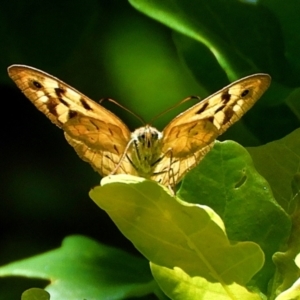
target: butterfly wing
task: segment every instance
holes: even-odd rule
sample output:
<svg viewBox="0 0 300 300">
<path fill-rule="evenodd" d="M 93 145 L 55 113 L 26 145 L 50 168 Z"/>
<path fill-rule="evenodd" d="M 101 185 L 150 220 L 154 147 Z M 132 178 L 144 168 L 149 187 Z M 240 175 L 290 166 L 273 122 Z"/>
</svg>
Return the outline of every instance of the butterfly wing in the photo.
<svg viewBox="0 0 300 300">
<path fill-rule="evenodd" d="M 213 142 L 207 145 L 195 152 L 191 155 L 187 157 L 183 158 L 182 157 L 178 158 L 172 157 L 174 156 L 165 155 L 156 167 L 154 172 L 151 178 L 156 181 L 163 185 L 173 187 L 178 183 L 179 183 L 183 176 L 190 170 L 199 163 L 204 156 L 212 149 L 214 144 Z"/>
<path fill-rule="evenodd" d="M 74 115 L 68 122 L 64 124 L 63 128 L 65 132 L 65 136 L 70 145 L 73 146 L 79 157 L 85 161 L 89 162 L 96 171 L 102 170 L 100 173 L 106 175 L 114 172 L 114 174 L 125 174 L 138 175 L 138 174 L 126 156 L 120 161 L 120 160 L 124 153 L 127 142 L 125 143 L 121 128 L 112 123 L 105 122 L 101 120 L 85 116 L 78 112 L 75 117 Z M 118 168 L 115 167 L 119 164 Z"/>
<path fill-rule="evenodd" d="M 20 65 L 12 65 L 8 70 L 9 75 L 23 92 L 39 110 L 45 114 L 51 121 L 66 132 L 65 136 L 67 140 L 75 149 L 81 158 L 88 162 L 103 176 L 108 174 L 113 171 L 123 153 L 130 138 L 130 132 L 126 125 L 115 115 L 100 105 L 96 103 L 75 89 L 58 79 L 46 73 L 31 67 Z M 130 172 L 130 164 L 124 162 L 125 173 Z"/>
<path fill-rule="evenodd" d="M 241 79 L 229 85 L 198 103 L 176 117 L 167 125 L 163 131 L 163 147 L 162 152 L 166 154 L 165 156 L 155 169 L 155 173 L 159 174 L 162 168 L 174 169 L 174 182 L 178 183 L 187 171 L 199 163 L 206 153 L 211 149 L 216 138 L 242 117 L 254 104 L 269 87 L 271 79 L 269 75 L 265 74 L 256 74 Z M 161 179 L 163 182 L 170 179 Z M 166 175 L 159 175 L 162 177 Z"/>
<path fill-rule="evenodd" d="M 126 157 L 120 162 L 120 156 L 112 152 L 105 150 L 96 150 L 87 146 L 85 143 L 79 140 L 75 139 L 70 136 L 65 132 L 65 137 L 69 144 L 73 147 L 81 159 L 87 162 L 92 166 L 94 170 L 98 172 L 103 176 L 112 173 L 113 170 L 115 174 L 129 174 L 138 176 L 136 171 Z M 116 167 L 119 163 L 119 166 L 116 170 Z"/>
</svg>

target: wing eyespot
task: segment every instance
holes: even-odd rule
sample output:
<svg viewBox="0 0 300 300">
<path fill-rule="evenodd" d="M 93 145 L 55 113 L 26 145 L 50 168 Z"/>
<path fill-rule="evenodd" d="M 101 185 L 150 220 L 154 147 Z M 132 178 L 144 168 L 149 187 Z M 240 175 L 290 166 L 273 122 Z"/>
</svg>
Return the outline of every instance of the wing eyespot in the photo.
<svg viewBox="0 0 300 300">
<path fill-rule="evenodd" d="M 247 89 L 245 90 L 241 93 L 241 97 L 244 97 L 248 95 L 250 91 L 248 90 L 250 89 Z"/>
<path fill-rule="evenodd" d="M 38 89 L 44 88 L 43 87 L 43 85 L 39 82 L 35 80 L 33 80 L 32 83 L 33 87 L 37 88 Z"/>
</svg>

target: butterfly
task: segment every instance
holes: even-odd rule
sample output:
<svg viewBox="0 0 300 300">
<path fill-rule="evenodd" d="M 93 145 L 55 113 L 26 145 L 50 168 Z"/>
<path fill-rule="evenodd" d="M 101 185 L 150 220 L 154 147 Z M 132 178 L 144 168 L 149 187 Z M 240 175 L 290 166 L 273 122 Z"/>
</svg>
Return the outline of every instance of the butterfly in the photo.
<svg viewBox="0 0 300 300">
<path fill-rule="evenodd" d="M 245 114 L 269 87 L 271 79 L 267 74 L 254 74 L 236 81 L 201 101 L 177 116 L 164 128 L 162 132 L 149 125 L 141 127 L 132 132 L 128 128 L 116 115 L 70 86 L 58 79 L 40 70 L 24 65 L 13 65 L 8 68 L 8 74 L 30 101 L 55 124 L 64 130 L 65 138 L 83 160 L 89 163 L 100 175 L 105 176 L 112 174 L 129 174 L 154 180 L 163 185 L 173 188 L 189 170 L 195 167 L 212 148 L 217 137 Z"/>
</svg>

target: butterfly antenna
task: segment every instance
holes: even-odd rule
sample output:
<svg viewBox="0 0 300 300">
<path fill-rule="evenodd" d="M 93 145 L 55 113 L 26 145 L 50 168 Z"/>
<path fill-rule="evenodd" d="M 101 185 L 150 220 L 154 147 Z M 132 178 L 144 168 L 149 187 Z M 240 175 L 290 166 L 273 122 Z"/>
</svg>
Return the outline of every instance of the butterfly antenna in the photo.
<svg viewBox="0 0 300 300">
<path fill-rule="evenodd" d="M 107 101 L 111 102 L 120 107 L 134 116 L 144 125 L 147 123 L 142 119 L 143 118 L 133 112 L 127 108 L 123 106 L 115 100 L 110 98 L 103 98 L 99 100 L 99 104 L 100 104 L 105 101 Z"/>
<path fill-rule="evenodd" d="M 201 100 L 201 97 L 197 96 L 190 96 L 182 100 L 176 104 L 172 106 L 166 110 L 161 113 L 157 115 L 151 120 L 150 124 L 152 124 L 152 123 L 163 115 L 174 109 L 178 107 L 184 103 L 186 102 L 194 99 Z"/>
</svg>

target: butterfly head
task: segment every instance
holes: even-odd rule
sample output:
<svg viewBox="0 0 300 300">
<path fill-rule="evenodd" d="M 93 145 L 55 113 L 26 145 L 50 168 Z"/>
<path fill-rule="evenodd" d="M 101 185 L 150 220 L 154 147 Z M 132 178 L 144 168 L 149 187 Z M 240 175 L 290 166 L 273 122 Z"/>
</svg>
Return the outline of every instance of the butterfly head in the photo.
<svg viewBox="0 0 300 300">
<path fill-rule="evenodd" d="M 156 144 L 159 143 L 162 138 L 162 133 L 155 128 L 148 125 L 144 126 L 137 129 L 132 133 L 132 139 L 137 142 L 141 148 L 148 149 L 155 148 Z"/>
<path fill-rule="evenodd" d="M 149 174 L 152 174 L 153 170 L 152 170 L 159 160 L 161 154 L 162 142 L 163 134 L 155 128 L 148 125 L 146 125 L 135 130 L 131 135 L 132 147 L 129 154 L 131 160 L 135 168 L 142 177 L 149 177 Z"/>
</svg>

